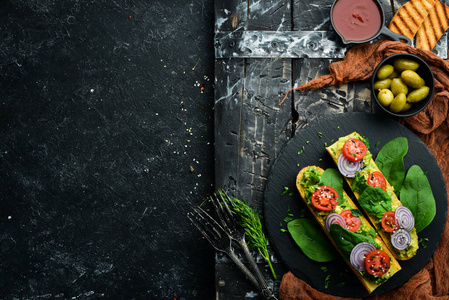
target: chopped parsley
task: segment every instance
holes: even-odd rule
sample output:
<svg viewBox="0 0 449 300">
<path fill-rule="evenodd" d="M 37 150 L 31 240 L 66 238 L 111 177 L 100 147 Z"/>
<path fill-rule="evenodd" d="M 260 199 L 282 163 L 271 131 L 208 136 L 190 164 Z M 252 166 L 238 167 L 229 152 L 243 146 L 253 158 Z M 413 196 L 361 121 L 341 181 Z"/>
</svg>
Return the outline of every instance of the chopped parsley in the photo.
<svg viewBox="0 0 449 300">
<path fill-rule="evenodd" d="M 427 242 L 430 240 L 427 238 L 421 238 L 419 239 L 419 243 L 423 248 L 427 248 Z"/>
<path fill-rule="evenodd" d="M 327 275 L 325 279 L 324 288 L 327 289 L 329 285 L 330 280 L 330 276 L 332 275 Z"/>
<path fill-rule="evenodd" d="M 281 196 L 285 195 L 289 190 L 289 188 L 288 187 L 284 187 L 284 190 L 281 194 Z"/>
</svg>

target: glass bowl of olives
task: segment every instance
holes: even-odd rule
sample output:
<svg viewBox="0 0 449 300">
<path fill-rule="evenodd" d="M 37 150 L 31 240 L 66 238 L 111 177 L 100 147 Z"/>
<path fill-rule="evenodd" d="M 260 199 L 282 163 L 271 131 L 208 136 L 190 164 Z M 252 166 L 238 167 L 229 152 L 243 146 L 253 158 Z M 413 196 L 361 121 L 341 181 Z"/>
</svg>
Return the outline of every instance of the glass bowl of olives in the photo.
<svg viewBox="0 0 449 300">
<path fill-rule="evenodd" d="M 383 111 L 390 115 L 398 117 L 408 117 L 417 114 L 425 108 L 433 97 L 435 83 L 433 74 L 427 63 L 416 55 L 405 53 L 400 53 L 385 58 L 376 68 L 373 74 L 372 79 L 371 91 L 374 98 Z"/>
</svg>

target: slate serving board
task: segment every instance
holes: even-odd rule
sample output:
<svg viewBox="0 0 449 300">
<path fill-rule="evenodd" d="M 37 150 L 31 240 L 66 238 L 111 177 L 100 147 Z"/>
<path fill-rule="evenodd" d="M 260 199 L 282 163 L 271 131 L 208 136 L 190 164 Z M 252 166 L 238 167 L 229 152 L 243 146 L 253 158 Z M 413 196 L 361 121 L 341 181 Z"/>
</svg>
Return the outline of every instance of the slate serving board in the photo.
<svg viewBox="0 0 449 300">
<path fill-rule="evenodd" d="M 297 132 L 295 136 L 286 144 L 270 171 L 264 195 L 264 206 L 265 222 L 270 241 L 281 260 L 294 275 L 305 281 L 313 287 L 323 292 L 339 296 L 352 297 L 361 297 L 380 294 L 395 288 L 405 283 L 425 265 L 435 250 L 441 238 L 444 228 L 447 211 L 447 200 L 445 184 L 441 171 L 434 157 L 425 144 L 411 131 L 393 120 L 367 113 L 346 113 L 320 120 Z M 418 234 L 418 238 L 428 238 L 427 248 L 420 247 L 416 256 L 408 261 L 399 261 L 402 269 L 370 295 L 365 289 L 358 279 L 343 260 L 339 259 L 325 263 L 316 262 L 305 256 L 301 250 L 295 243 L 288 232 L 282 232 L 281 228 L 287 229 L 285 219 L 289 214 L 296 218 L 301 217 L 312 217 L 296 189 L 295 182 L 296 176 L 300 169 L 309 165 L 316 165 L 324 169 L 337 167 L 325 149 L 325 144 L 330 145 L 340 137 L 348 134 L 354 131 L 369 139 L 371 146 L 370 150 L 374 159 L 382 147 L 389 141 L 397 137 L 407 137 L 410 149 L 404 159 L 406 171 L 414 164 L 419 165 L 427 174 L 436 202 L 437 211 L 434 219 L 430 225 Z M 284 193 L 286 186 L 290 191 Z M 350 192 L 349 187 L 345 186 L 346 190 Z"/>
</svg>

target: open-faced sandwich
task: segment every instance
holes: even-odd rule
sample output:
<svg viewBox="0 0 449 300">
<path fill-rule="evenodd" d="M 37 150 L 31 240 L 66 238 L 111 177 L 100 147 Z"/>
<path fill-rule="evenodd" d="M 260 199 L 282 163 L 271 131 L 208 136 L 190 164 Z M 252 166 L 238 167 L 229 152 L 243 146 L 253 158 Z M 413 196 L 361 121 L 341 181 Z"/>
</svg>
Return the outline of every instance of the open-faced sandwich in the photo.
<svg viewBox="0 0 449 300">
<path fill-rule="evenodd" d="M 402 204 L 396 195 L 393 187 L 384 176 L 374 161 L 370 152 L 365 144 L 365 139 L 358 132 L 354 132 L 346 136 L 339 138 L 338 141 L 325 148 L 329 153 L 337 165 L 340 172 L 345 178 L 351 188 L 361 207 L 365 212 L 376 229 L 390 250 L 397 259 L 404 260 L 412 258 L 416 253 L 419 247 L 414 217 L 410 210 Z"/>
<path fill-rule="evenodd" d="M 399 264 L 370 223 L 362 214 L 343 189 L 343 178 L 336 169 L 330 169 L 324 170 L 316 166 L 309 166 L 302 169 L 298 174 L 296 180 L 296 185 L 299 192 L 312 214 L 336 248 L 362 283 L 366 290 L 370 293 L 401 269 Z"/>
</svg>

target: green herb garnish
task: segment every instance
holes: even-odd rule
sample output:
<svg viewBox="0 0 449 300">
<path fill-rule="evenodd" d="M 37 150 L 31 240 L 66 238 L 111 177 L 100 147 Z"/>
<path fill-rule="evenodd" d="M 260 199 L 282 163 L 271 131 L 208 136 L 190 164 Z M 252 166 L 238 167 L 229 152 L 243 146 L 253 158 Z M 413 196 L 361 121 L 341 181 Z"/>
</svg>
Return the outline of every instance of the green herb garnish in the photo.
<svg viewBox="0 0 449 300">
<path fill-rule="evenodd" d="M 370 143 L 368 139 L 369 138 L 363 137 L 363 141 L 367 148 L 368 150 L 371 146 Z"/>
<path fill-rule="evenodd" d="M 251 208 L 245 201 L 236 198 L 230 197 L 226 197 L 223 199 L 229 199 L 231 205 L 229 205 L 231 210 L 235 215 L 239 216 L 238 221 L 239 225 L 245 229 L 247 245 L 252 250 L 258 250 L 262 257 L 267 261 L 272 273 L 274 279 L 277 279 L 277 277 L 273 267 L 271 263 L 270 258 L 267 247 L 267 240 L 263 232 L 259 214 L 256 209 Z M 282 233 L 284 231 L 281 229 Z"/>
<path fill-rule="evenodd" d="M 421 238 L 419 239 L 419 243 L 423 248 L 427 248 L 427 242 L 430 240 L 427 238 Z"/>
<path fill-rule="evenodd" d="M 326 276 L 324 285 L 325 289 L 327 289 L 330 281 L 330 276 L 332 275 L 327 275 L 329 276 Z"/>
<path fill-rule="evenodd" d="M 284 222 L 288 223 L 289 222 L 295 219 L 293 215 L 294 214 L 288 214 L 288 216 L 284 218 Z"/>
</svg>

